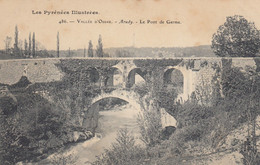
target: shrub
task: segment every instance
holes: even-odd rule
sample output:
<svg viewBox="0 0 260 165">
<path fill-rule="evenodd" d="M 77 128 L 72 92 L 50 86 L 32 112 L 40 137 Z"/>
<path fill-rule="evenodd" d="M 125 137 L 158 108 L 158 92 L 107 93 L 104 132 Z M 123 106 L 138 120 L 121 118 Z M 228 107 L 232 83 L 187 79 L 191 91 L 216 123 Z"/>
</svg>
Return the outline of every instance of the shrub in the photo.
<svg viewBox="0 0 260 165">
<path fill-rule="evenodd" d="M 161 117 L 159 107 L 156 101 L 152 101 L 148 95 L 141 103 L 142 110 L 140 114 L 139 113 L 137 121 L 140 129 L 141 136 L 141 140 L 148 146 L 153 146 L 161 142 L 161 134 L 163 130 L 161 122 Z"/>
<path fill-rule="evenodd" d="M 96 161 L 92 163 L 94 164 L 92 165 L 112 165 L 110 164 L 117 165 L 137 165 L 141 164 L 141 163 L 145 157 L 145 153 L 143 149 L 139 146 L 136 146 L 134 137 L 130 134 L 126 128 L 118 130 L 118 134 L 116 140 L 117 142 L 112 144 L 112 146 L 109 150 L 105 150 L 105 151 L 102 155 L 98 156 Z"/>
</svg>

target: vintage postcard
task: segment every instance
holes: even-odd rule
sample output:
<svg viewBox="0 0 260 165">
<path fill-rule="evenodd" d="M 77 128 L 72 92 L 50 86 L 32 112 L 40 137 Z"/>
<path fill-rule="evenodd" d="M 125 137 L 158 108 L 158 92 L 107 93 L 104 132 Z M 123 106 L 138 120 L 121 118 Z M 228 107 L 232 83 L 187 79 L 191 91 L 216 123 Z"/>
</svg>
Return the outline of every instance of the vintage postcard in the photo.
<svg viewBox="0 0 260 165">
<path fill-rule="evenodd" d="M 259 97 L 260 93 L 260 2 L 256 0 L 97 0 L 23 0 L 0 0 L 0 165 L 72 165 L 228 165 L 260 165 Z"/>
</svg>

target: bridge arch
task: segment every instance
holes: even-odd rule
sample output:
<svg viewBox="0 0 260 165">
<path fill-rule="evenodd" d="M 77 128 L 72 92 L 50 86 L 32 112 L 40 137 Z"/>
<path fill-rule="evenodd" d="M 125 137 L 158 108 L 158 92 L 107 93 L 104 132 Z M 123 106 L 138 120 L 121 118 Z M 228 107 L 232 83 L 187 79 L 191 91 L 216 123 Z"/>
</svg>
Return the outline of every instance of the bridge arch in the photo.
<svg viewBox="0 0 260 165">
<path fill-rule="evenodd" d="M 99 110 L 99 105 L 100 101 L 105 99 L 108 98 L 117 98 L 125 101 L 129 103 L 133 108 L 134 114 L 138 114 L 141 112 L 141 108 L 138 98 L 139 100 L 139 95 L 134 92 L 127 91 L 121 90 L 115 90 L 110 93 L 102 93 L 96 97 L 92 99 L 90 106 L 87 108 L 83 115 L 84 115 L 82 123 L 82 126 L 86 128 L 88 130 L 94 133 L 95 133 L 97 126 L 98 128 Z"/>
<path fill-rule="evenodd" d="M 103 99 L 108 98 L 118 98 L 126 101 L 138 110 L 141 110 L 140 101 L 140 96 L 136 93 L 132 91 L 120 90 L 115 90 L 109 93 L 103 93 L 92 99 L 91 104 L 91 105 Z"/>
<path fill-rule="evenodd" d="M 181 75 L 183 75 L 179 77 L 182 77 L 182 92 L 179 92 L 176 101 L 178 101 L 182 103 L 187 100 L 188 100 L 191 94 L 195 89 L 194 87 L 193 89 L 194 81 L 193 74 L 191 69 L 189 69 L 185 66 L 168 66 L 164 71 L 164 77 L 168 77 L 166 76 L 172 69 L 175 70 L 179 70 L 179 76 L 181 72 Z"/>
<path fill-rule="evenodd" d="M 166 88 L 173 89 L 177 91 L 179 93 L 177 94 L 182 94 L 184 91 L 184 76 L 183 72 L 179 69 L 175 67 L 167 67 L 164 71 L 163 79 L 163 83 Z"/>
<path fill-rule="evenodd" d="M 141 70 L 141 68 L 133 68 L 133 69 L 129 71 L 127 79 L 127 87 L 131 88 L 135 83 L 136 85 L 136 75 L 140 76 L 141 77 L 138 77 L 142 79 L 138 81 L 146 81 L 145 76 L 147 74 L 146 72 Z"/>
<path fill-rule="evenodd" d="M 122 71 L 118 68 L 116 67 L 112 67 L 111 70 L 107 76 L 107 78 L 105 80 L 104 85 L 107 86 L 122 86 L 123 80 L 123 75 Z"/>
</svg>

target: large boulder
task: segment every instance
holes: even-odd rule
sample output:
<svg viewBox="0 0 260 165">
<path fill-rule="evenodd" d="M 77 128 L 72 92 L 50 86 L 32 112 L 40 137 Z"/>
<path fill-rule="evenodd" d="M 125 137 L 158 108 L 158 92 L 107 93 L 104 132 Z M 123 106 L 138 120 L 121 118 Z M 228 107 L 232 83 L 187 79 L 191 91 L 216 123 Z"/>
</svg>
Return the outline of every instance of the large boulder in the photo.
<svg viewBox="0 0 260 165">
<path fill-rule="evenodd" d="M 93 137 L 93 134 L 89 131 L 85 131 L 81 132 L 79 131 L 74 131 L 73 134 L 73 138 L 74 142 L 78 142 L 82 141 L 87 140 Z"/>
<path fill-rule="evenodd" d="M 77 141 L 83 141 L 87 139 L 87 136 L 83 133 L 85 132 L 79 132 L 79 136 Z"/>
<path fill-rule="evenodd" d="M 165 139 L 163 140 L 168 139 L 169 139 L 170 136 L 175 132 L 176 128 L 177 127 L 172 126 L 168 126 L 164 128 L 162 132 L 162 139 Z"/>
<path fill-rule="evenodd" d="M 160 109 L 161 117 L 161 123 L 163 128 L 165 128 L 171 126 L 176 127 L 177 123 L 176 119 L 171 115 L 163 108 Z"/>
<path fill-rule="evenodd" d="M 79 132 L 78 131 L 74 131 L 73 134 L 73 138 L 74 142 L 77 142 L 79 138 Z"/>
<path fill-rule="evenodd" d="M 92 132 L 88 131 L 84 131 L 85 136 L 86 134 L 87 139 L 85 140 L 87 140 L 93 137 L 94 136 Z"/>
</svg>

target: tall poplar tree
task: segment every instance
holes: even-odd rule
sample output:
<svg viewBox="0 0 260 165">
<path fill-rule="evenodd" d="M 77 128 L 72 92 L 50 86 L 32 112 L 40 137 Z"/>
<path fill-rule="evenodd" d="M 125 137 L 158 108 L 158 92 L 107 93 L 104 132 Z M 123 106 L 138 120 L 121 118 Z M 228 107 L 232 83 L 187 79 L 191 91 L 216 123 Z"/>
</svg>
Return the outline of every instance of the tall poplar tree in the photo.
<svg viewBox="0 0 260 165">
<path fill-rule="evenodd" d="M 14 54 L 17 55 L 19 54 L 18 41 L 18 32 L 19 34 L 17 24 L 15 27 L 15 34 L 14 39 L 15 37 L 14 46 Z"/>
<path fill-rule="evenodd" d="M 103 57 L 104 56 L 103 47 L 101 35 L 99 35 L 98 43 L 96 53 L 98 58 L 99 57 Z"/>
<path fill-rule="evenodd" d="M 28 53 L 28 44 L 26 38 L 24 41 L 24 51 L 25 57 Z"/>
<path fill-rule="evenodd" d="M 31 47 L 32 49 L 31 44 L 31 31 L 29 34 L 29 42 L 28 53 L 30 57 L 32 53 L 30 52 L 32 52 Z"/>
<path fill-rule="evenodd" d="M 35 32 L 33 32 L 32 43 L 32 55 L 35 59 L 36 54 L 36 50 L 34 49 L 36 48 L 35 45 Z"/>
<path fill-rule="evenodd" d="M 86 57 L 86 46 L 84 44 L 84 57 Z"/>
<path fill-rule="evenodd" d="M 59 56 L 59 32 L 57 32 L 57 56 L 59 59 L 60 54 Z"/>
<path fill-rule="evenodd" d="M 91 39 L 89 42 L 88 51 L 88 57 L 93 57 L 93 47 Z"/>
<path fill-rule="evenodd" d="M 9 52 L 12 39 L 11 37 L 7 36 L 6 37 L 5 41 L 4 39 L 5 44 L 5 48 L 7 55 Z"/>
</svg>

